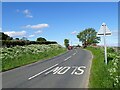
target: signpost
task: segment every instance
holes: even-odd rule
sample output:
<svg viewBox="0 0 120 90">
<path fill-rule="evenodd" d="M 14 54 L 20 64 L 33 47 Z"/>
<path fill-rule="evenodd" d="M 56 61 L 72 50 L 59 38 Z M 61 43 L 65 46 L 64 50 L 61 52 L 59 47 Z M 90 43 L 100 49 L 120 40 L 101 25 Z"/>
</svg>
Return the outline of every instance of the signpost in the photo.
<svg viewBox="0 0 120 90">
<path fill-rule="evenodd" d="M 106 39 L 106 35 L 111 35 L 111 33 L 109 29 L 105 23 L 103 23 L 100 28 L 100 29 L 97 34 L 97 36 L 101 35 L 104 36 L 104 48 L 105 60 L 106 65 L 107 63 L 107 52 Z"/>
</svg>

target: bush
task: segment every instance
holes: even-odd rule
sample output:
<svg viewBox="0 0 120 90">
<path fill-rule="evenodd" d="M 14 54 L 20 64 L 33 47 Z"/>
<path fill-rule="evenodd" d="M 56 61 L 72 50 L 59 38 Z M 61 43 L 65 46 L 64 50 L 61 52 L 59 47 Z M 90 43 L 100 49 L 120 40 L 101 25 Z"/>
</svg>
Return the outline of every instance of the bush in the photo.
<svg viewBox="0 0 120 90">
<path fill-rule="evenodd" d="M 107 51 L 110 53 L 116 52 L 115 51 L 113 48 L 109 47 L 108 46 Z"/>
</svg>

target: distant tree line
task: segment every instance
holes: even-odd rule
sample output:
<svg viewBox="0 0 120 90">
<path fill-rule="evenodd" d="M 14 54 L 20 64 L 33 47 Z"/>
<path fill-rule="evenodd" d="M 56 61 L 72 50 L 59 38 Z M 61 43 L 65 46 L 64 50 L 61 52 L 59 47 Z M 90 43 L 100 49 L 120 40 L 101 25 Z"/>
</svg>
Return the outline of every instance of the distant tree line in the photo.
<svg viewBox="0 0 120 90">
<path fill-rule="evenodd" d="M 5 47 L 12 47 L 17 45 L 21 46 L 33 44 L 47 44 L 45 45 L 50 44 L 57 44 L 57 42 L 55 41 L 44 41 L 46 42 L 42 41 L 44 42 L 34 41 L 26 41 L 18 40 L 19 41 L 10 40 L 12 41 L 8 40 L 3 40 L 1 41 L 0 42 L 1 44 L 2 42 L 2 46 Z"/>
<path fill-rule="evenodd" d="M 44 38 L 40 37 L 36 39 L 38 40 L 34 41 L 31 41 L 26 38 L 27 37 L 22 37 L 21 39 L 17 38 L 13 39 L 13 37 L 7 36 L 9 35 L 2 33 L 4 32 L 0 32 L 0 43 L 1 43 L 0 47 L 12 47 L 17 45 L 21 46 L 33 44 L 57 44 L 57 42 L 55 41 L 48 41 Z"/>
</svg>

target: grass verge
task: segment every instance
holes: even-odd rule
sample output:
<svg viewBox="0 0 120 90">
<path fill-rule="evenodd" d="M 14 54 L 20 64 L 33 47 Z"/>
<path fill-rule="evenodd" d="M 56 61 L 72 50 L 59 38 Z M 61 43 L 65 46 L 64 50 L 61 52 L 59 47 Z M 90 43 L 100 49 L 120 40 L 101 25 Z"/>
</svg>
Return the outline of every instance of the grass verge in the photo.
<svg viewBox="0 0 120 90">
<path fill-rule="evenodd" d="M 111 79 L 108 71 L 109 65 L 106 65 L 104 62 L 104 54 L 101 49 L 102 48 L 98 48 L 88 47 L 86 49 L 91 51 L 94 57 L 92 63 L 90 74 L 89 83 L 89 88 L 113 88 L 113 82 L 111 82 Z"/>
<path fill-rule="evenodd" d="M 35 54 L 37 53 L 31 54 L 33 53 L 26 53 L 28 52 L 24 53 L 26 52 L 20 54 L 19 56 L 16 56 L 16 58 L 10 59 L 11 58 L 3 59 L 2 62 L 2 71 L 6 71 L 9 70 L 22 66 L 36 62 L 42 60 L 46 60 L 54 57 L 64 53 L 67 51 L 66 49 L 62 47 L 57 47 L 59 48 L 55 47 L 57 48 L 53 48 L 45 50 L 42 52 Z M 9 54 L 8 52 L 7 54 Z"/>
</svg>

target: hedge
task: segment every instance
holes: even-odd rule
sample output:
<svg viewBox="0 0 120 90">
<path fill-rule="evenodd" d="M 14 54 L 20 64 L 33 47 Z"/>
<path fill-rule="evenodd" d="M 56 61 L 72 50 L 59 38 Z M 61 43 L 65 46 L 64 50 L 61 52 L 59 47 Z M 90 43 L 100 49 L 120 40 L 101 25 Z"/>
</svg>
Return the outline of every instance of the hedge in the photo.
<svg viewBox="0 0 120 90">
<path fill-rule="evenodd" d="M 14 40 L 0 40 L 0 47 L 12 47 L 17 45 L 21 46 L 33 44 L 57 44 L 57 42 L 53 41 L 46 41 L 42 42 L 38 41 L 28 41 L 18 40 L 12 41 Z"/>
</svg>

